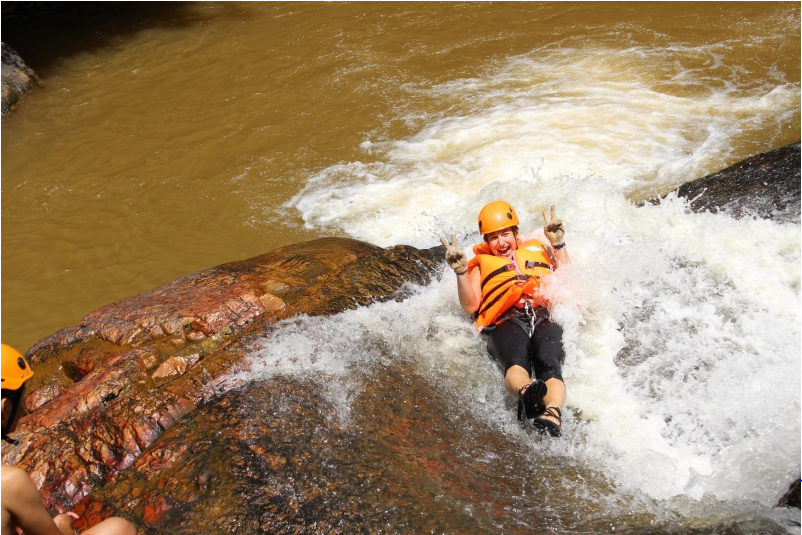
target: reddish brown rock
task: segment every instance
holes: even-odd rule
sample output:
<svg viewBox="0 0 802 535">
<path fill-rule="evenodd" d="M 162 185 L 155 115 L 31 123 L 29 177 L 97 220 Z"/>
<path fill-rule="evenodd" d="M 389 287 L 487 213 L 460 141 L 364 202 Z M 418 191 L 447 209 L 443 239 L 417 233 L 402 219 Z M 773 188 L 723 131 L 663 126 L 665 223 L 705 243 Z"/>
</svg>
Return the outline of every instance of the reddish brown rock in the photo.
<svg viewBox="0 0 802 535">
<path fill-rule="evenodd" d="M 179 356 L 173 356 L 166 360 L 151 376 L 154 379 L 178 375 L 182 375 L 187 369 L 198 361 L 200 357 L 198 354 L 192 354 L 187 357 Z"/>
<path fill-rule="evenodd" d="M 37 343 L 27 354 L 37 373 L 29 384 L 31 414 L 23 418 L 16 433 L 17 446 L 3 446 L 3 462 L 19 465 L 35 478 L 47 507 L 62 511 L 137 462 L 152 443 L 198 406 L 237 384 L 227 379 L 244 369 L 241 341 L 267 324 L 302 313 L 312 315 L 331 314 L 377 301 L 403 297 L 398 291 L 406 281 L 424 285 L 441 265 L 441 253 L 404 246 L 384 249 L 350 239 L 326 238 L 276 250 L 261 256 L 220 266 L 186 276 L 142 294 L 103 307 L 87 315 L 79 326 L 63 329 Z M 168 502 L 155 501 L 143 513 L 149 525 L 156 526 L 171 510 Z"/>
<path fill-rule="evenodd" d="M 341 426 L 334 408 L 324 400 L 314 382 L 283 377 L 246 385 L 209 401 L 162 435 L 131 467 L 76 504 L 74 511 L 81 516 L 81 528 L 113 514 L 131 517 L 144 533 L 332 533 L 377 532 L 389 526 L 406 526 L 409 532 L 486 532 L 486 526 L 503 521 L 507 515 L 501 507 L 480 508 L 468 515 L 459 502 L 476 501 L 477 491 L 501 494 L 509 473 L 500 457 L 481 470 L 479 477 L 464 467 L 475 464 L 456 451 L 470 440 L 497 441 L 506 451 L 521 447 L 486 426 L 464 427 L 460 417 L 444 415 L 439 409 L 447 400 L 429 395 L 424 381 L 409 381 L 410 369 L 388 373 L 386 382 L 399 386 L 391 391 L 365 376 L 354 380 L 364 380 L 360 395 L 353 401 L 353 424 Z M 436 500 L 436 495 L 450 495 L 448 500 Z"/>
</svg>

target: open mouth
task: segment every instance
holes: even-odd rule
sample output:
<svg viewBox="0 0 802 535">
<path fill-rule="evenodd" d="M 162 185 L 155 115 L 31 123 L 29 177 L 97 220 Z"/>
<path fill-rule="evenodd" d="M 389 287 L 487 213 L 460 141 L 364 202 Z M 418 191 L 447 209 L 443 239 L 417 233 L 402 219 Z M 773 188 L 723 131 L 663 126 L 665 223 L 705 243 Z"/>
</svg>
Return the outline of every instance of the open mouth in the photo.
<svg viewBox="0 0 802 535">
<path fill-rule="evenodd" d="M 509 246 L 506 246 L 502 247 L 497 247 L 497 254 L 498 256 L 509 257 L 512 255 L 512 250 Z"/>
</svg>

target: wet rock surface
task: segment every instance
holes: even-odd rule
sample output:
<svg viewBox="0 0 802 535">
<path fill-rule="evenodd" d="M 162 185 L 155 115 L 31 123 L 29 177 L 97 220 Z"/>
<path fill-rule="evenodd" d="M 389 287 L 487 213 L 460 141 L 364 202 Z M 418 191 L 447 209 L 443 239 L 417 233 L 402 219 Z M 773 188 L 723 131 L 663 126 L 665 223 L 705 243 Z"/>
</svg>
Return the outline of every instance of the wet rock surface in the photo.
<svg viewBox="0 0 802 535">
<path fill-rule="evenodd" d="M 723 170 L 683 185 L 676 190 L 678 196 L 690 199 L 693 211 L 711 210 L 720 210 L 736 218 L 749 216 L 779 221 L 800 223 L 800 142 L 793 144 L 752 157 Z"/>
<path fill-rule="evenodd" d="M 41 81 L 36 74 L 23 60 L 14 49 L 2 42 L 2 105 L 0 110 L 4 116 L 11 112 L 13 106 L 21 100 L 27 92 L 37 86 Z"/>
<path fill-rule="evenodd" d="M 350 422 L 343 422 L 320 394 L 324 385 L 283 378 L 246 385 L 206 404 L 168 432 L 128 470 L 77 504 L 74 510 L 88 520 L 120 512 L 133 513 L 145 531 L 155 533 L 169 526 L 171 533 L 341 533 L 394 531 L 425 532 L 480 532 L 488 520 L 465 515 L 457 501 L 433 499 L 436 494 L 450 491 L 473 493 L 468 479 L 460 479 L 446 449 L 435 447 L 436 438 L 448 423 L 429 406 L 424 391 L 404 388 L 405 395 L 418 394 L 419 406 L 415 414 L 404 414 L 404 400 L 396 393 L 382 392 L 379 384 L 368 388 L 353 403 L 356 413 Z"/>
<path fill-rule="evenodd" d="M 541 459 L 536 469 L 522 478 L 521 466 L 510 458 L 528 459 L 527 447 L 513 438 L 471 418 L 468 409 L 443 411 L 449 404 L 447 393 L 441 393 L 411 368 L 403 364 L 381 369 L 382 382 L 373 379 L 373 374 L 356 372 L 348 381 L 360 384 L 347 412 L 332 405 L 327 389 L 337 380 L 326 376 L 314 381 L 287 376 L 252 382 L 209 401 L 164 434 L 133 466 L 75 505 L 84 526 L 113 514 L 133 516 L 143 533 L 495 533 L 520 530 L 520 521 L 510 511 L 524 511 L 533 524 L 553 530 L 587 522 L 582 511 L 556 506 L 545 509 L 537 494 L 553 480 L 586 487 L 588 496 L 602 496 L 608 483 L 601 478 L 590 482 L 582 471 L 564 472 L 564 458 Z M 492 443 L 502 455 L 487 458 L 475 450 Z M 589 508 L 602 515 L 602 500 Z M 645 514 L 644 525 L 655 518 Z"/>
<path fill-rule="evenodd" d="M 780 499 L 777 505 L 779 507 L 794 507 L 798 509 L 800 508 L 800 501 L 801 489 L 800 480 L 798 479 L 789 486 L 788 490 Z"/>
<path fill-rule="evenodd" d="M 440 250 L 421 251 L 405 246 L 382 249 L 356 240 L 327 238 L 279 249 L 265 255 L 208 269 L 176 280 L 145 293 L 108 305 L 86 316 L 79 326 L 63 329 L 37 343 L 27 354 L 36 374 L 28 385 L 30 414 L 22 419 L 15 435 L 18 445 L 2 447 L 3 462 L 23 467 L 39 485 L 45 503 L 50 509 L 63 511 L 125 469 L 131 467 L 157 438 L 197 407 L 236 385 L 226 381 L 244 369 L 242 344 L 252 335 L 277 321 L 301 314 L 328 315 L 383 300 L 403 298 L 408 284 L 426 284 L 442 266 Z"/>
</svg>

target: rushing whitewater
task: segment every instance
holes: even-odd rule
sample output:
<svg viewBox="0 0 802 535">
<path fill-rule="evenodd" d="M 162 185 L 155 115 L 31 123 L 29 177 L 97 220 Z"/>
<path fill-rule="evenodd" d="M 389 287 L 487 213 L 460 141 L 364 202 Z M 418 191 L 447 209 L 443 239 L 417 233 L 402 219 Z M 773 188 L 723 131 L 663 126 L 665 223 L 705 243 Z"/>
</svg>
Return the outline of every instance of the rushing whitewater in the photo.
<svg viewBox="0 0 802 535">
<path fill-rule="evenodd" d="M 713 170 L 707 163 L 727 154 L 742 129 L 781 127 L 788 109 L 799 108 L 799 86 L 778 80 L 746 89 L 733 81 L 680 97 L 660 89 L 666 83 L 704 86 L 703 76 L 679 66 L 679 56 L 689 51 L 632 49 L 613 55 L 601 50 L 555 49 L 512 58 L 484 76 L 427 88 L 409 87 L 429 98 L 462 103 L 459 111 L 431 121 L 410 139 L 363 142 L 371 163 L 347 162 L 320 171 L 287 207 L 299 209 L 310 227 L 339 232 L 382 245 L 407 243 L 426 248 L 453 232 L 467 251 L 478 239 L 474 218 L 483 204 L 501 198 L 514 203 L 526 230 L 542 227 L 541 211 L 554 204 L 567 229 L 566 240 L 573 264 L 555 274 L 549 284 L 556 319 L 565 329 L 567 401 L 566 439 L 530 446 L 539 453 L 560 451 L 600 470 L 618 487 L 656 499 L 755 501 L 769 507 L 800 470 L 800 225 L 688 211 L 686 201 L 670 195 L 658 205 L 635 206 L 631 198 L 655 195 Z M 412 363 L 428 379 L 499 430 L 530 444 L 533 438 L 518 425 L 499 374 L 458 303 L 453 275 L 447 270 L 442 279 L 403 303 L 381 304 L 330 319 L 307 320 L 316 328 L 282 332 L 266 340 L 258 352 L 261 374 L 326 374 L 340 377 L 330 395 L 347 421 L 349 369 L 355 365 L 370 367 L 383 358 Z M 689 52 L 716 61 L 716 49 Z"/>
</svg>

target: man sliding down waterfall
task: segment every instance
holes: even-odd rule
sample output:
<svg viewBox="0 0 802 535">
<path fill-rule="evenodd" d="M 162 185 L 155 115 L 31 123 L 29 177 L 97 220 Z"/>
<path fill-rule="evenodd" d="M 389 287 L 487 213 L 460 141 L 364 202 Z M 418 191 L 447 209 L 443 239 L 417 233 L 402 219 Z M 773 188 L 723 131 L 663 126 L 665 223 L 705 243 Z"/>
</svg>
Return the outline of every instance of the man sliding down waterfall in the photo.
<svg viewBox="0 0 802 535">
<path fill-rule="evenodd" d="M 475 326 L 489 335 L 487 350 L 505 372 L 505 389 L 519 400 L 518 419 L 525 415 L 541 433 L 557 437 L 561 436 L 561 408 L 567 391 L 560 372 L 565 356 L 562 344 L 562 327 L 550 321 L 546 299 L 539 294 L 540 278 L 570 260 L 565 249 L 563 226 L 552 205 L 550 218 L 543 210 L 545 225 L 543 229 L 550 244 L 542 244 L 536 240 L 521 241 L 518 228 L 519 220 L 513 207 L 505 201 L 496 201 L 485 205 L 478 215 L 479 230 L 485 241 L 472 247 L 476 256 L 469 262 L 452 233 L 451 243 L 439 238 L 446 248 L 445 259 L 457 276 L 459 301 L 464 310 L 476 318 Z"/>
</svg>

